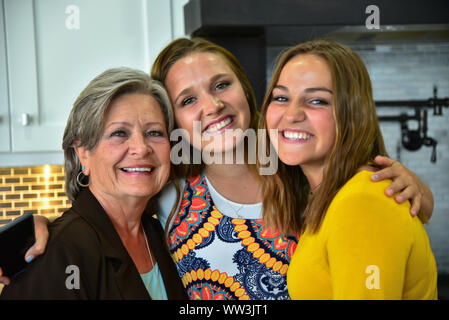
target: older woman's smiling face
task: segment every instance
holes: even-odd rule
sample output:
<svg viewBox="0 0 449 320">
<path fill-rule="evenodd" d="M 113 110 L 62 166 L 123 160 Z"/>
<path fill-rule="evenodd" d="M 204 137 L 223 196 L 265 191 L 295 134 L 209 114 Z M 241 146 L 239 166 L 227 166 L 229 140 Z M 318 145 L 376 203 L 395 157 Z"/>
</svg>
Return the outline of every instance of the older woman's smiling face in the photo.
<svg viewBox="0 0 449 320">
<path fill-rule="evenodd" d="M 139 197 L 147 200 L 161 190 L 168 180 L 170 168 L 170 147 L 163 113 L 159 104 L 151 95 L 134 93 L 120 96 L 114 99 L 109 106 L 104 119 L 104 125 L 102 135 L 98 144 L 94 150 L 87 150 L 83 147 L 78 147 L 76 150 L 81 162 L 87 168 L 83 171 L 90 176 L 89 186 L 94 195 L 106 198 L 114 198 L 119 201 L 126 201 L 133 197 Z"/>
</svg>

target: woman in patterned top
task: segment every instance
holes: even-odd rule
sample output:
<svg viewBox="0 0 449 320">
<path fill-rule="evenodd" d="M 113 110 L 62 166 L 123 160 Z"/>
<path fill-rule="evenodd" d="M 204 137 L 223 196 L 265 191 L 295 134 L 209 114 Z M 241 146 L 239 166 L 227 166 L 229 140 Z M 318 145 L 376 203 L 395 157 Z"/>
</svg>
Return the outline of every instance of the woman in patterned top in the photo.
<svg viewBox="0 0 449 320">
<path fill-rule="evenodd" d="M 161 221 L 166 227 L 170 252 L 177 266 L 179 274 L 191 299 L 289 299 L 286 283 L 286 271 L 297 242 L 296 236 L 288 236 L 266 229 L 261 220 L 262 193 L 255 164 L 188 164 L 194 162 L 191 158 L 178 168 L 178 175 L 187 179 L 181 179 L 180 197 L 176 197 L 176 185 L 162 195 L 158 212 Z M 178 39 L 167 46 L 156 59 L 151 72 L 152 78 L 161 80 L 169 88 L 177 125 L 191 137 L 198 133 L 202 138 L 198 141 L 193 140 L 191 154 L 196 150 L 202 151 L 211 146 L 207 138 L 223 137 L 226 129 L 257 129 L 258 115 L 253 91 L 238 61 L 230 52 L 203 39 Z M 220 144 L 213 149 L 215 155 L 234 151 L 242 141 L 237 138 L 229 143 Z M 180 199 L 180 203 L 168 218 L 175 199 Z M 195 129 L 194 121 L 198 121 L 202 124 Z"/>
<path fill-rule="evenodd" d="M 186 163 L 174 167 L 179 178 L 168 184 L 159 197 L 157 215 L 166 232 L 169 249 L 190 299 L 289 299 L 286 283 L 287 269 L 298 240 L 295 235 L 285 235 L 275 230 L 266 228 L 262 220 L 262 194 L 260 178 L 255 164 L 242 163 L 220 164 L 189 164 L 195 159 L 187 159 Z M 259 117 L 253 91 L 239 62 L 229 51 L 206 40 L 197 38 L 191 39 L 182 38 L 173 41 L 157 56 L 151 72 L 152 78 L 161 81 L 166 87 L 172 102 L 177 126 L 193 137 L 196 130 L 201 130 L 199 142 L 193 139 L 191 151 L 208 149 L 209 138 L 223 136 L 228 129 L 256 129 Z M 400 164 L 381 157 L 378 162 L 388 168 L 376 173 L 380 179 L 392 178 L 396 181 L 390 186 L 392 194 L 401 191 L 402 201 L 410 198 L 416 208 L 422 207 L 429 217 L 432 213 L 433 201 L 430 190 L 412 173 Z M 243 142 L 237 138 L 227 145 L 219 145 L 213 150 L 215 154 L 235 151 Z M 45 245 L 45 236 L 38 236 L 39 245 L 31 250 L 36 255 Z M 201 121 L 201 126 L 195 127 L 194 121 Z M 425 195 L 420 206 L 421 194 Z M 43 224 L 38 221 L 37 228 Z"/>
</svg>

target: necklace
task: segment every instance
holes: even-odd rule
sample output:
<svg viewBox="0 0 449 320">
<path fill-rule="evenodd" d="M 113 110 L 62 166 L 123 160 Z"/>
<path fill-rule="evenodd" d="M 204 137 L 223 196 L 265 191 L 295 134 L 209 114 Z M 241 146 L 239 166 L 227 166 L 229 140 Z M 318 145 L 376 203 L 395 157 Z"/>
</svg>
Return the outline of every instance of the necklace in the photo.
<svg viewBox="0 0 449 320">
<path fill-rule="evenodd" d="M 147 237 L 144 229 L 142 225 L 141 226 L 143 232 L 146 245 L 150 259 L 152 265 L 154 268 L 154 263 L 152 257 L 151 251 L 149 246 Z"/>
<path fill-rule="evenodd" d="M 320 183 L 312 188 L 311 186 L 309 192 L 309 197 L 311 196 L 318 190 L 322 183 L 322 180 Z"/>
<path fill-rule="evenodd" d="M 240 206 L 237 210 L 232 206 L 231 205 L 229 202 L 230 201 L 225 201 L 228 207 L 235 213 L 237 217 L 241 219 L 245 219 L 240 213 L 239 215 L 240 210 L 245 206 L 242 204 Z"/>
</svg>

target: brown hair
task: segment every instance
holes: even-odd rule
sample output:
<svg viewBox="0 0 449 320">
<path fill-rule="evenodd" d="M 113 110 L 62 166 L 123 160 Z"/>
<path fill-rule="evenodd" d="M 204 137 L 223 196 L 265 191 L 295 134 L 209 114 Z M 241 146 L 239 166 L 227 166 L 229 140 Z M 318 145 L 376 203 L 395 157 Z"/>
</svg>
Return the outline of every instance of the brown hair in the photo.
<svg viewBox="0 0 449 320">
<path fill-rule="evenodd" d="M 266 113 L 272 97 L 272 92 L 278 81 L 283 68 L 293 57 L 303 54 L 311 54 L 323 58 L 328 64 L 331 71 L 333 89 L 333 114 L 336 130 L 334 145 L 326 161 L 323 174 L 323 180 L 319 188 L 314 194 L 310 196 L 310 187 L 304 174 L 299 166 L 288 166 L 280 162 L 278 172 L 272 177 L 262 177 L 264 195 L 263 210 L 264 219 L 270 225 L 286 233 L 295 233 L 307 229 L 313 232 L 318 231 L 328 207 L 339 190 L 357 171 L 361 166 L 367 164 L 374 165 L 373 159 L 377 155 L 387 155 L 378 123 L 369 75 L 360 57 L 348 47 L 337 43 L 323 40 L 314 40 L 296 46 L 288 50 L 280 56 L 273 74 L 263 102 L 260 123 L 260 128 L 266 128 Z"/>
<path fill-rule="evenodd" d="M 248 104 L 250 109 L 251 119 L 249 127 L 256 130 L 259 120 L 259 114 L 253 89 L 241 65 L 235 56 L 226 49 L 205 39 L 196 37 L 191 39 L 185 38 L 180 38 L 173 41 L 162 50 L 154 61 L 151 71 L 152 78 L 161 82 L 165 85 L 167 75 L 171 67 L 179 60 L 191 54 L 196 53 L 210 52 L 219 55 L 236 75 L 245 93 Z M 173 167 L 176 177 L 184 177 L 195 176 L 201 173 L 204 165 L 192 164 L 184 164 Z M 177 207 L 176 204 L 167 220 L 165 230 L 167 236 L 168 234 L 168 227 Z M 180 195 L 179 185 L 175 185 L 178 199 Z M 256 165 L 250 165 L 251 169 L 256 173 Z M 190 154 L 193 155 L 192 149 Z"/>
</svg>

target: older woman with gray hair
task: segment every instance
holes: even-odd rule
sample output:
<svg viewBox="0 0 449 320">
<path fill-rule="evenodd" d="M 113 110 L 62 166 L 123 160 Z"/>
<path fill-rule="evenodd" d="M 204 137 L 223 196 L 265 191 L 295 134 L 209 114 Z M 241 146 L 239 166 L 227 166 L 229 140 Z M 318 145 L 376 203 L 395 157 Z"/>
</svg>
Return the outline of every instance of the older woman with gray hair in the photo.
<svg viewBox="0 0 449 320">
<path fill-rule="evenodd" d="M 173 126 L 173 117 L 170 101 L 165 90 L 159 82 L 150 79 L 149 75 L 137 70 L 126 68 L 109 69 L 93 79 L 76 100 L 68 120 L 63 139 L 63 147 L 65 155 L 66 187 L 68 196 L 73 203 L 71 208 L 50 225 L 50 237 L 45 254 L 35 259 L 24 272 L 17 276 L 12 283 L 2 291 L 2 299 L 185 299 L 185 292 L 164 243 L 162 230 L 159 222 L 152 217 L 148 209 L 150 199 L 159 192 L 166 183 L 170 174 L 170 144 L 168 136 Z"/>
</svg>

